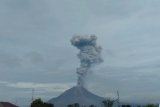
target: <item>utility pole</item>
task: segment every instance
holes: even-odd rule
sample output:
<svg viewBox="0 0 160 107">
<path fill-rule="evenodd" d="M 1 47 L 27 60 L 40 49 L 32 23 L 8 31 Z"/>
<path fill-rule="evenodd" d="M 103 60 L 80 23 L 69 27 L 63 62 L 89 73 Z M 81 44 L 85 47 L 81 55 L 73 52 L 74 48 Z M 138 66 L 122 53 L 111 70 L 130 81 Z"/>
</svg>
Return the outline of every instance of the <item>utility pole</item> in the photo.
<svg viewBox="0 0 160 107">
<path fill-rule="evenodd" d="M 32 103 L 34 99 L 34 88 L 32 88 Z"/>
<path fill-rule="evenodd" d="M 120 107 L 120 99 L 119 101 L 120 97 L 119 99 L 119 93 L 117 89 L 117 99 L 118 107 Z"/>
</svg>

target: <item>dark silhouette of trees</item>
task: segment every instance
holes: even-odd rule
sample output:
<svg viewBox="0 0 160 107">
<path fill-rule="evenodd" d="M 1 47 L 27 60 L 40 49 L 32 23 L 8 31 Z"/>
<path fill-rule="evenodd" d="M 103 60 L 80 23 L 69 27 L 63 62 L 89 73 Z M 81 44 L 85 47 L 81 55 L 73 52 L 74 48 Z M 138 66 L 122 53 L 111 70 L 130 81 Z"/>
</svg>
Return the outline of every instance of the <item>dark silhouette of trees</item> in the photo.
<svg viewBox="0 0 160 107">
<path fill-rule="evenodd" d="M 35 100 L 31 103 L 31 107 L 54 107 L 54 105 L 52 104 L 47 103 L 43 102 L 40 98 Z"/>
<path fill-rule="evenodd" d="M 156 104 L 148 104 L 143 107 L 158 107 L 158 105 Z"/>
<path fill-rule="evenodd" d="M 95 105 L 91 105 L 88 107 L 97 107 Z"/>
<path fill-rule="evenodd" d="M 130 107 L 132 106 L 128 104 L 126 105 L 122 105 L 122 107 Z"/>
<path fill-rule="evenodd" d="M 74 107 L 73 104 L 70 104 L 66 107 Z"/>
<path fill-rule="evenodd" d="M 75 104 L 70 104 L 66 107 L 80 107 L 78 103 L 73 103 Z"/>
<path fill-rule="evenodd" d="M 66 107 L 80 107 L 80 106 L 78 103 L 73 103 L 75 104 L 70 104 Z M 94 105 L 89 105 L 88 107 L 97 107 Z M 88 106 L 81 106 L 82 107 L 86 107 Z"/>
<path fill-rule="evenodd" d="M 108 99 L 105 100 L 101 102 L 103 103 L 105 107 L 112 107 L 112 106 L 114 102 L 114 100 Z"/>
<path fill-rule="evenodd" d="M 76 103 L 75 102 L 74 107 L 79 107 L 79 105 L 80 104 Z"/>
<path fill-rule="evenodd" d="M 126 105 L 126 107 L 131 107 L 131 105 Z"/>
</svg>

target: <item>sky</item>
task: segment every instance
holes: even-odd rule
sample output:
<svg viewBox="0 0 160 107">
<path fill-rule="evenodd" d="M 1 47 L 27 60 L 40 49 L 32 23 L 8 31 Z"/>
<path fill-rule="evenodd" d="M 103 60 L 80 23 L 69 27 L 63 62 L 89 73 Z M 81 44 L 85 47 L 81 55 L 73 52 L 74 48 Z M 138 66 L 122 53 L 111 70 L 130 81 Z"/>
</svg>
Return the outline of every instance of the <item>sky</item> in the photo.
<svg viewBox="0 0 160 107">
<path fill-rule="evenodd" d="M 160 100 L 160 86 L 158 82 L 160 81 L 160 33 L 160 21 L 159 23 L 160 15 L 160 0 L 0 0 L 0 81 L 0 101 L 8 101 L 21 106 L 27 105 L 31 102 L 32 90 L 34 87 L 34 98 L 41 98 L 46 101 L 59 95 L 66 90 L 76 85 L 77 79 L 76 69 L 80 63 L 77 57 L 79 50 L 72 46 L 70 42 L 71 38 L 75 35 L 88 35 L 93 34 L 97 36 L 97 44 L 103 48 L 102 55 L 104 62 L 101 64 L 96 66 L 92 69 L 92 73 L 88 75 L 86 80 L 87 84 L 86 88 L 90 91 L 100 96 L 105 97 L 116 98 L 116 92 L 118 89 L 120 96 L 120 101 L 125 102 L 148 103 L 158 103 Z"/>
</svg>

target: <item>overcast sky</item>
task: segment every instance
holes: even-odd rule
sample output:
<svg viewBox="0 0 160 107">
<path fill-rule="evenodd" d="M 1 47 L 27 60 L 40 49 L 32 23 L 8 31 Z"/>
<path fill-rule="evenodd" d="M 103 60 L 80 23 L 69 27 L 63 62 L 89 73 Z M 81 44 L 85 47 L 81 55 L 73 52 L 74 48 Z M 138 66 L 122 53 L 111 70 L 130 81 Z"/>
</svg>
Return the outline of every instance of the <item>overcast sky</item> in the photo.
<svg viewBox="0 0 160 107">
<path fill-rule="evenodd" d="M 77 80 L 76 69 L 79 65 L 79 59 L 76 57 L 79 50 L 71 45 L 70 40 L 75 34 L 94 34 L 98 37 L 97 44 L 103 46 L 102 54 L 104 61 L 103 63 L 93 68 L 93 72 L 87 77 L 87 89 L 95 93 L 100 96 L 116 98 L 116 91 L 119 90 L 120 96 L 120 100 L 126 102 L 135 102 L 139 103 L 144 102 L 160 102 L 160 87 L 159 83 L 160 79 L 160 0 L 0 0 L 0 81 L 0 101 L 9 101 L 17 104 L 18 105 L 27 105 L 31 100 L 31 91 L 33 87 L 35 89 L 34 98 L 41 98 L 46 101 L 61 94 L 64 91 L 76 85 Z"/>
</svg>

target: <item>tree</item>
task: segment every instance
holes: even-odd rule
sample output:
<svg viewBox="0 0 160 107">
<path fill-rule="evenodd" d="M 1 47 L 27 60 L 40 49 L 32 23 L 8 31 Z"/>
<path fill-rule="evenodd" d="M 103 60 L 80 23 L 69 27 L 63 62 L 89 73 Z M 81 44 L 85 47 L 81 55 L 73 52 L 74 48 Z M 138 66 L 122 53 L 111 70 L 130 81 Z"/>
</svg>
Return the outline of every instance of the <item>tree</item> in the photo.
<svg viewBox="0 0 160 107">
<path fill-rule="evenodd" d="M 43 103 L 41 99 L 40 98 L 35 100 L 31 103 L 31 107 L 43 107 Z"/>
<path fill-rule="evenodd" d="M 74 107 L 74 105 L 72 104 L 70 104 L 66 107 Z"/>
<path fill-rule="evenodd" d="M 114 102 L 114 100 L 108 99 L 105 100 L 101 102 L 103 103 L 105 107 L 112 107 L 112 106 Z"/>
<path fill-rule="evenodd" d="M 88 107 L 97 107 L 95 105 L 91 105 Z"/>
<path fill-rule="evenodd" d="M 76 103 L 75 102 L 74 107 L 79 107 L 79 105 L 80 104 Z"/>
<path fill-rule="evenodd" d="M 131 107 L 131 105 L 126 105 L 126 107 Z"/>
<path fill-rule="evenodd" d="M 43 107 L 54 107 L 53 104 L 47 103 L 42 104 L 45 106 Z"/>
<path fill-rule="evenodd" d="M 143 107 L 159 107 L 157 105 L 153 104 L 148 104 Z"/>
<path fill-rule="evenodd" d="M 35 100 L 31 103 L 31 107 L 54 107 L 54 105 L 53 104 L 45 103 L 40 99 L 40 98 Z"/>
</svg>

